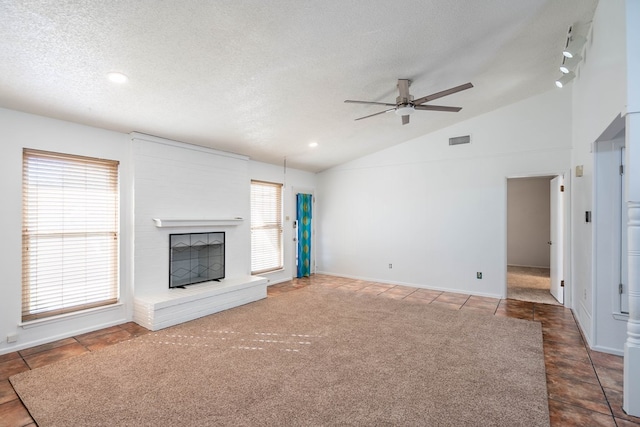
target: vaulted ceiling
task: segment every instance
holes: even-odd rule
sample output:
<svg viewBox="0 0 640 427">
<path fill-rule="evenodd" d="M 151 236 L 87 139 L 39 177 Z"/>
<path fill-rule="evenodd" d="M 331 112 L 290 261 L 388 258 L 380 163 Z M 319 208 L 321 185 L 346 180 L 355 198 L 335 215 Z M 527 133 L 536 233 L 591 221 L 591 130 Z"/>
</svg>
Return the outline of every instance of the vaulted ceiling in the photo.
<svg viewBox="0 0 640 427">
<path fill-rule="evenodd" d="M 319 171 L 554 88 L 569 26 L 591 20 L 598 0 L 323 0 L 235 0 L 112 0 L 0 0 L 0 106 L 127 133 L 135 131 L 247 155 L 260 161 L 294 167 L 310 171 Z M 437 100 L 434 104 L 464 107 L 460 112 L 416 111 L 406 126 L 396 114 L 382 114 L 359 121 L 353 120 L 386 109 L 382 106 L 343 103 L 349 99 L 395 103 L 398 79 L 411 79 L 410 93 L 417 98 L 471 81 L 475 87 Z M 130 78 L 126 84 L 114 84 L 105 77 L 109 71 L 120 71 Z"/>
</svg>

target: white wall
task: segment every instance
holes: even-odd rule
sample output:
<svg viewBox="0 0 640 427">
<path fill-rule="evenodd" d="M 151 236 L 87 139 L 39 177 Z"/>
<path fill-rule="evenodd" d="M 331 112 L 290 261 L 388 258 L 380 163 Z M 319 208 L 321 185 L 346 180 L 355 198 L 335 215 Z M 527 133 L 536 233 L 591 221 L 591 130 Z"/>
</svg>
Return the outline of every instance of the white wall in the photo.
<svg viewBox="0 0 640 427">
<path fill-rule="evenodd" d="M 289 280 L 296 276 L 295 255 L 295 246 L 293 228 L 293 222 L 296 217 L 296 204 L 295 193 L 315 194 L 316 180 L 315 174 L 285 167 L 258 162 L 249 161 L 249 174 L 251 179 L 284 184 L 283 195 L 283 211 L 284 219 L 283 223 L 284 259 L 284 269 L 261 275 L 268 279 L 270 285 Z M 316 233 L 316 239 L 312 240 L 312 258 L 315 258 L 315 248 L 318 237 Z M 319 219 L 314 211 L 312 220 L 314 223 Z"/>
<path fill-rule="evenodd" d="M 548 243 L 550 236 L 550 177 L 537 177 L 535 178 L 527 178 L 509 179 L 507 185 L 508 216 L 507 221 L 508 250 L 507 261 L 508 265 L 546 268 L 550 268 L 550 248 Z"/>
<path fill-rule="evenodd" d="M 319 230 L 321 237 L 318 264 L 319 271 L 346 276 L 498 297 L 506 296 L 506 185 L 508 177 L 535 175 L 551 175 L 568 171 L 571 152 L 571 93 L 566 91 L 552 90 L 540 95 L 320 173 L 318 182 L 320 219 Z M 468 145 L 448 146 L 448 137 L 470 134 L 472 142 Z M 483 280 L 476 279 L 476 272 L 483 272 Z M 429 119 L 427 114 L 416 119 Z"/>
<path fill-rule="evenodd" d="M 131 208 L 131 192 L 132 180 L 128 137 L 122 134 L 0 108 L 0 128 L 2 132 L 2 143 L 0 149 L 3 161 L 0 183 L 2 198 L 2 217 L 3 254 L 0 258 L 0 269 L 3 273 L 3 279 L 0 283 L 0 354 L 5 353 L 125 322 L 131 317 L 132 309 L 130 302 L 130 265 L 127 261 L 131 254 L 131 228 L 126 219 L 121 224 L 121 273 L 120 279 L 122 304 L 87 311 L 80 314 L 71 314 L 52 319 L 36 321 L 21 327 L 21 247 L 22 211 L 22 148 L 29 148 L 117 160 L 120 164 L 121 217 L 126 218 Z M 17 342 L 10 344 L 5 338 L 10 334 L 18 334 Z"/>
<path fill-rule="evenodd" d="M 600 1 L 596 10 L 584 55 L 584 59 L 571 86 L 573 95 L 572 106 L 573 115 L 572 126 L 573 143 L 572 168 L 578 165 L 584 165 L 584 176 L 573 180 L 572 201 L 572 222 L 573 250 L 572 266 L 574 287 L 572 307 L 590 345 L 597 347 L 598 342 L 594 335 L 594 324 L 612 317 L 610 305 L 606 310 L 596 311 L 594 281 L 593 223 L 586 223 L 584 219 L 585 211 L 594 211 L 594 144 L 619 114 L 625 111 L 626 98 L 625 19 L 623 0 Z M 619 328 L 626 327 L 620 322 Z"/>
</svg>

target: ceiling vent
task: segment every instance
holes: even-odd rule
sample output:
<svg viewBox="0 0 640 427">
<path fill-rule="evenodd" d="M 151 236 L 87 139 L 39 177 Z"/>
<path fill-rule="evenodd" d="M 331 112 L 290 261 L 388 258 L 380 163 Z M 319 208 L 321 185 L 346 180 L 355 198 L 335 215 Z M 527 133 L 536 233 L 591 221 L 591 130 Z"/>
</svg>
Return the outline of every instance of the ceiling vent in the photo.
<svg viewBox="0 0 640 427">
<path fill-rule="evenodd" d="M 470 135 L 465 135 L 467 136 L 462 136 L 449 138 L 449 145 L 457 145 L 466 144 L 470 143 Z"/>
</svg>

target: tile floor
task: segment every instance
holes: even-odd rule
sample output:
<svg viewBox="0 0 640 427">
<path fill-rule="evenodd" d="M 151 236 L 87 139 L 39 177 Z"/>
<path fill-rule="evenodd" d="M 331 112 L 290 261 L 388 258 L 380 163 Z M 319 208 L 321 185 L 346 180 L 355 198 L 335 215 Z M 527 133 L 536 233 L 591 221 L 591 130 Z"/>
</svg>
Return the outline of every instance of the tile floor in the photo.
<svg viewBox="0 0 640 427">
<path fill-rule="evenodd" d="M 331 288 L 341 291 L 387 298 L 412 300 L 420 303 L 437 305 L 455 310 L 469 310 L 490 315 L 509 317 L 541 322 L 546 366 L 549 409 L 552 426 L 640 426 L 640 419 L 626 415 L 622 409 L 623 357 L 588 350 L 571 311 L 562 307 L 514 300 L 503 300 L 363 281 L 322 275 L 316 275 L 309 278 L 299 279 L 268 287 L 268 294 L 270 298 L 308 286 L 319 286 Z M 8 354 L 0 355 L 0 427 L 32 426 L 36 425 L 14 391 L 8 379 L 11 375 L 51 363 L 89 351 L 95 351 L 106 346 L 144 334 L 148 331 L 134 323 L 120 325 Z"/>
</svg>

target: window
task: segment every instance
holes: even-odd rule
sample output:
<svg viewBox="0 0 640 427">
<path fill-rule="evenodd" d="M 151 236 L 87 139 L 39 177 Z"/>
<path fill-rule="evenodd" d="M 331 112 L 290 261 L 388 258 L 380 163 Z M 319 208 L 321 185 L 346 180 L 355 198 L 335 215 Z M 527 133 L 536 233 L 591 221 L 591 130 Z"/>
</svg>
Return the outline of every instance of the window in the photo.
<svg viewBox="0 0 640 427">
<path fill-rule="evenodd" d="M 282 241 L 282 184 L 257 181 L 251 181 L 251 269 L 253 275 L 283 268 Z"/>
<path fill-rule="evenodd" d="M 23 220 L 22 243 L 22 320 L 27 321 L 118 302 L 118 255 L 119 227 L 118 162 L 114 161 L 23 149 Z"/>
</svg>

